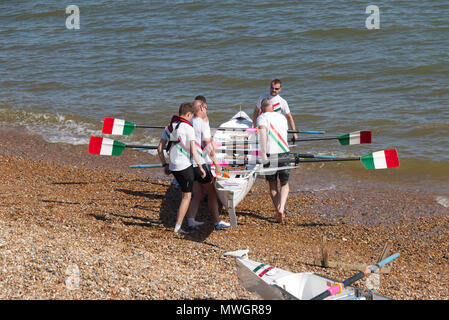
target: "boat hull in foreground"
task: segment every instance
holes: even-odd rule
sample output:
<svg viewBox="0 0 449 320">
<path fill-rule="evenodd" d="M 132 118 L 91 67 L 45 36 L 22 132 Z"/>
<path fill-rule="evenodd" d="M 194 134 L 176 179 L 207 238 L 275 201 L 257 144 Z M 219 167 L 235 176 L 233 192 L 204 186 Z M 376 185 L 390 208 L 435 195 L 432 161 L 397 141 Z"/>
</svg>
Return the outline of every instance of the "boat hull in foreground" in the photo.
<svg viewBox="0 0 449 320">
<path fill-rule="evenodd" d="M 239 281 L 243 287 L 252 292 L 267 300 L 309 300 L 326 290 L 338 281 L 310 272 L 294 273 L 265 264 L 248 259 L 247 254 L 248 250 L 237 251 L 225 253 L 225 255 L 236 257 L 237 274 Z M 388 297 L 374 293 L 365 291 L 356 287 L 348 286 L 340 293 L 334 296 L 326 298 L 325 300 L 392 300 Z"/>
</svg>

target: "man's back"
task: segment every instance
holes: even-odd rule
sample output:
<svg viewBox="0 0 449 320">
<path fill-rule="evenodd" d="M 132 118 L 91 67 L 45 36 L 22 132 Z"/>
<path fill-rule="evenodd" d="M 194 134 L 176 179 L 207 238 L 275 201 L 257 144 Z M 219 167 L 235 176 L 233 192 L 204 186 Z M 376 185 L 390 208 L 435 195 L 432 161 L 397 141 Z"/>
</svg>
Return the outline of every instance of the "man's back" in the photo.
<svg viewBox="0 0 449 320">
<path fill-rule="evenodd" d="M 267 130 L 268 137 L 267 142 L 267 154 L 277 154 L 287 152 L 289 151 L 288 142 L 288 125 L 287 120 L 284 116 L 279 113 L 275 112 L 265 112 L 260 115 L 257 119 L 257 127 L 264 126 Z"/>
</svg>

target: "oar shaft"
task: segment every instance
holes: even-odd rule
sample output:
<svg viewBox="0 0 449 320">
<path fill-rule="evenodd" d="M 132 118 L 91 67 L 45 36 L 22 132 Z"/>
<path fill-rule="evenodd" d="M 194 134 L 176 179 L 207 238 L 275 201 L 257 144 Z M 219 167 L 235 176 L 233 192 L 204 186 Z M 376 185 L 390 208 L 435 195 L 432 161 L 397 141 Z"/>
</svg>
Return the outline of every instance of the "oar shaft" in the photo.
<svg viewBox="0 0 449 320">
<path fill-rule="evenodd" d="M 220 128 L 212 128 L 210 129 L 217 130 L 242 131 L 257 133 L 257 128 L 222 128 L 218 127 Z M 299 130 L 288 130 L 288 133 L 292 133 L 313 134 L 324 134 L 325 132 L 326 131 L 307 130 L 303 131 Z M 166 127 L 164 126 L 158 126 L 138 125 L 136 123 L 135 128 L 160 129 L 164 129 Z"/>
<path fill-rule="evenodd" d="M 142 145 L 126 145 L 126 148 L 130 148 L 143 149 L 157 149 L 158 147 L 158 146 Z"/>
<path fill-rule="evenodd" d="M 296 155 L 300 158 L 315 159 L 337 159 L 335 160 L 341 159 L 345 159 L 342 157 L 332 156 L 322 155 L 304 154 L 298 154 Z"/>
<path fill-rule="evenodd" d="M 308 159 L 301 159 L 301 158 L 296 161 L 301 162 L 325 162 L 342 161 L 359 161 L 360 157 L 339 158 L 324 158 L 316 157 L 318 158 Z"/>
<path fill-rule="evenodd" d="M 370 267 L 375 267 L 377 269 L 382 267 L 386 264 L 392 261 L 400 256 L 400 253 L 396 253 L 392 255 L 379 262 L 372 266 Z"/>
<path fill-rule="evenodd" d="M 292 133 L 309 134 L 323 134 L 326 132 L 324 131 L 320 131 L 308 130 L 304 131 L 298 130 L 288 130 L 288 133 Z"/>
<path fill-rule="evenodd" d="M 257 132 L 257 128 L 222 128 L 218 127 L 220 128 L 210 128 L 213 130 L 217 130 L 224 131 L 228 130 L 229 131 L 243 131 L 247 132 L 256 133 Z M 288 130 L 288 133 L 312 134 L 324 134 L 325 132 L 326 131 L 306 130 L 305 131 L 299 130 Z M 163 129 L 166 127 L 164 126 L 153 126 L 139 125 L 135 125 L 136 128 L 140 128 L 159 129 Z"/>
<path fill-rule="evenodd" d="M 142 164 L 138 165 L 131 165 L 128 167 L 133 168 L 152 168 L 163 167 L 163 165 L 161 164 Z"/>
<path fill-rule="evenodd" d="M 254 141 L 248 141 L 244 139 L 231 139 L 224 142 L 220 141 L 214 141 L 216 147 L 226 146 L 229 147 L 235 147 L 233 146 L 240 147 L 246 147 L 250 145 L 255 145 L 259 144 L 258 142 Z"/>
<path fill-rule="evenodd" d="M 367 275 L 374 272 L 381 267 L 399 257 L 401 255 L 398 253 L 396 253 L 379 262 L 366 268 L 365 270 L 356 274 L 345 280 L 341 284 L 336 284 L 320 294 L 312 298 L 311 300 L 321 300 L 327 297 L 332 296 L 338 294 L 340 289 L 343 289 L 349 286 L 355 282 L 363 278 Z"/>
<path fill-rule="evenodd" d="M 327 137 L 315 138 L 299 139 L 295 139 L 293 140 L 292 138 L 292 142 L 296 142 L 300 141 L 298 142 L 311 141 L 315 141 L 330 140 L 334 140 L 339 138 L 336 136 L 334 137 Z"/>
<path fill-rule="evenodd" d="M 157 129 L 163 129 L 166 127 L 164 126 L 153 126 L 139 125 L 134 126 L 137 128 L 142 128 Z"/>
<path fill-rule="evenodd" d="M 295 162 L 295 157 L 277 158 L 275 157 L 266 159 L 268 160 L 267 162 L 263 161 L 260 157 L 253 157 L 249 159 L 240 159 L 242 160 L 237 159 L 225 160 L 220 162 L 220 165 L 224 166 L 231 165 L 235 165 L 256 164 L 260 164 L 269 165 L 273 164 L 277 165 L 279 164 Z"/>
</svg>

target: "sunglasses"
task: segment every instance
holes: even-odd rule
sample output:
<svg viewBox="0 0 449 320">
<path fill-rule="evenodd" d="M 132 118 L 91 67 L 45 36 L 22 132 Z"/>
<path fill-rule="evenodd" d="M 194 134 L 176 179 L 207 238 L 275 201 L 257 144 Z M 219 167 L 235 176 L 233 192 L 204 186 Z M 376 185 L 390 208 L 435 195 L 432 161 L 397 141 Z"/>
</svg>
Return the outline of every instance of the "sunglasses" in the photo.
<svg viewBox="0 0 449 320">
<path fill-rule="evenodd" d="M 281 89 L 281 87 L 276 88 L 276 87 L 271 86 L 271 88 L 270 86 L 271 90 L 276 90 L 277 91 Z"/>
</svg>

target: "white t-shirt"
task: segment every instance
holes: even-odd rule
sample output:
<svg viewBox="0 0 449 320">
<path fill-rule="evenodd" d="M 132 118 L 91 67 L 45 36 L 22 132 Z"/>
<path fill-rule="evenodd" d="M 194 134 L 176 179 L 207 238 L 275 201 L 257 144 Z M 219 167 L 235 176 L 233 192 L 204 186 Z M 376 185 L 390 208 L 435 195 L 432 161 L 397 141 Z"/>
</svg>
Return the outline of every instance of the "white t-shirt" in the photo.
<svg viewBox="0 0 449 320">
<path fill-rule="evenodd" d="M 169 152 L 169 167 L 170 171 L 180 171 L 185 169 L 192 165 L 191 161 L 191 157 L 190 142 L 195 139 L 195 132 L 192 126 L 185 123 L 181 122 L 178 128 L 176 129 L 178 122 L 173 122 L 172 126 L 173 130 L 171 134 L 166 126 L 162 134 L 162 139 L 172 141 L 174 142 L 179 141 L 178 143 L 172 143 Z"/>
<path fill-rule="evenodd" d="M 204 149 L 205 145 L 204 141 L 211 138 L 211 134 L 210 127 L 209 123 L 204 121 L 203 119 L 198 117 L 193 117 L 192 122 L 195 134 L 195 143 L 197 147 L 196 149 L 201 161 L 201 164 L 206 164 L 211 162 L 210 158 L 208 154 L 208 151 Z M 197 165 L 195 161 L 192 156 L 191 162 L 195 168 Z"/>
<path fill-rule="evenodd" d="M 263 99 L 268 98 L 269 98 L 273 106 L 274 111 L 282 113 L 284 116 L 290 113 L 290 110 L 287 101 L 284 99 L 279 95 L 274 96 L 274 97 L 269 93 L 265 93 L 259 97 L 259 99 L 257 103 L 257 107 L 259 108 L 259 116 L 261 113 L 261 103 Z"/>
<path fill-rule="evenodd" d="M 290 150 L 288 146 L 288 126 L 287 119 L 279 113 L 275 112 L 265 112 L 258 116 L 257 121 L 257 127 L 261 126 L 265 126 L 267 129 L 267 148 L 266 153 L 271 154 L 276 154 L 288 152 Z"/>
</svg>

